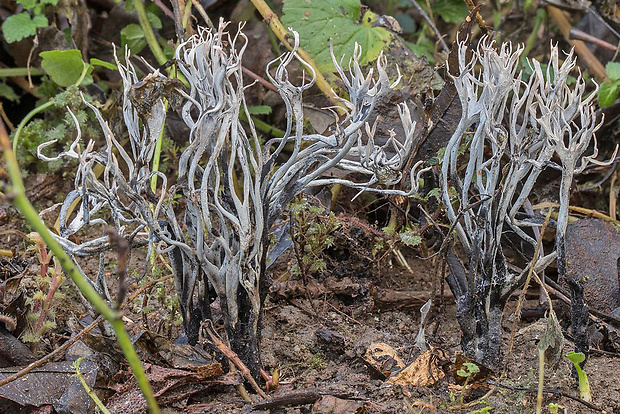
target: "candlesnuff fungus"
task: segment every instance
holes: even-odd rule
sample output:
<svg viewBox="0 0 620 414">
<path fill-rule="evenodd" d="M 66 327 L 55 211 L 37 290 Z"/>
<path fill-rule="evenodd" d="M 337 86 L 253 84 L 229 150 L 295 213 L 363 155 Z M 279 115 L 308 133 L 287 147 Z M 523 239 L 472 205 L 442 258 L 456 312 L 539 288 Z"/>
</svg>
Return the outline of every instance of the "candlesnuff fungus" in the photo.
<svg viewBox="0 0 620 414">
<path fill-rule="evenodd" d="M 247 110 L 241 64 L 248 40 L 241 30 L 232 36 L 226 30 L 227 24 L 221 23 L 217 30 L 202 29 L 176 49 L 180 71 L 189 83 L 189 91 L 178 87 L 174 92 L 181 101 L 180 113 L 189 130 L 186 147 L 178 159 L 176 185 L 169 185 L 165 174 L 151 169 L 153 153 L 165 119 L 164 95 L 149 96 L 149 111 L 137 109 L 135 87 L 144 88 L 144 82 L 171 85 L 169 78 L 154 70 L 141 83 L 127 55 L 124 65 L 117 61 L 123 81 L 123 120 L 129 140 L 127 151 L 96 107 L 87 104 L 96 114 L 103 132 L 103 140 L 82 146 L 79 133 L 70 150 L 59 155 L 74 158 L 79 162 L 74 189 L 67 197 L 61 209 L 59 241 L 73 257 L 100 254 L 101 267 L 95 283 L 102 295 L 108 295 L 103 276 L 104 251 L 110 248 L 104 236 L 76 244 L 68 238 L 85 225 L 112 225 L 135 245 L 146 245 L 170 256 L 174 271 L 174 282 L 180 301 L 185 331 L 191 344 L 197 342 L 201 323 L 211 318 L 211 302 L 218 297 L 230 346 L 258 377 L 261 365 L 259 348 L 261 308 L 266 291 L 265 268 L 269 229 L 296 194 L 311 186 L 339 183 L 362 190 L 407 196 L 417 191 L 417 165 L 410 171 L 403 171 L 418 138 L 407 103 L 399 104 L 399 112 L 405 134 L 399 137 L 391 136 L 383 146 L 374 141 L 375 128 L 366 125 L 376 103 L 392 86 L 385 71 L 386 59 L 379 56 L 375 71 L 363 74 L 358 62 L 360 51 L 358 45 L 347 70 L 334 58 L 334 63 L 349 95 L 349 100 L 342 100 L 349 110 L 337 121 L 330 135 L 304 134 L 302 94 L 313 85 L 314 78 L 303 80 L 299 87 L 290 82 L 287 68 L 295 60 L 306 66 L 296 53 L 300 41 L 294 31 L 294 50 L 269 63 L 267 75 L 279 91 L 288 112 L 285 137 L 268 139 L 262 147 Z M 349 178 L 325 178 L 324 174 L 335 168 L 356 173 L 356 177 L 366 177 L 359 181 Z M 405 192 L 386 187 L 405 174 L 409 176 L 410 189 Z M 70 204 L 80 196 L 81 202 L 76 217 L 68 223 Z M 152 176 L 158 177 L 156 195 L 150 190 Z M 247 128 L 241 124 L 240 113 L 250 120 Z M 109 223 L 100 215 L 104 210 L 112 217 Z M 98 177 L 93 170 L 103 165 L 103 173 Z M 172 203 L 177 197 L 183 198 L 183 203 Z"/>
<path fill-rule="evenodd" d="M 523 74 L 518 69 L 523 46 L 514 48 L 509 42 L 498 46 L 487 38 L 483 38 L 474 51 L 461 41 L 458 51 L 458 76 L 453 77 L 462 108 L 461 119 L 446 148 L 441 167 L 442 192 L 447 214 L 467 255 L 467 263 L 464 267 L 453 253 L 447 254 L 451 272 L 447 280 L 456 298 L 458 320 L 463 332 L 462 345 L 465 354 L 483 364 L 493 367 L 499 366 L 502 337 L 501 324 L 503 309 L 508 298 L 523 282 L 527 272 L 513 274 L 508 270 L 501 246 L 506 226 L 533 245 L 537 242 L 524 230 L 537 224 L 518 220 L 517 213 L 522 209 L 542 170 L 548 166 L 555 166 L 551 160 L 556 153 L 562 162 L 562 181 L 556 245 L 560 275 L 563 276 L 564 258 L 563 241 L 566 227 L 569 190 L 574 174 L 580 172 L 597 155 L 596 140 L 592 156 L 582 157 L 598 127 L 591 104 L 595 93 L 585 98 L 585 82 L 580 75 L 573 85 L 567 83 L 568 75 L 576 64 L 572 51 L 560 65 L 557 46 L 552 45 L 549 66 L 544 74 L 539 62 L 533 60 L 530 64 L 534 70 L 527 81 L 522 81 Z M 541 271 L 555 256 L 555 252 L 537 260 L 535 271 Z M 573 330 L 585 333 L 584 319 L 573 316 Z M 573 288 L 573 309 L 584 301 L 577 288 Z M 465 146 L 466 157 L 459 156 Z M 454 191 L 458 202 L 451 200 Z"/>
</svg>

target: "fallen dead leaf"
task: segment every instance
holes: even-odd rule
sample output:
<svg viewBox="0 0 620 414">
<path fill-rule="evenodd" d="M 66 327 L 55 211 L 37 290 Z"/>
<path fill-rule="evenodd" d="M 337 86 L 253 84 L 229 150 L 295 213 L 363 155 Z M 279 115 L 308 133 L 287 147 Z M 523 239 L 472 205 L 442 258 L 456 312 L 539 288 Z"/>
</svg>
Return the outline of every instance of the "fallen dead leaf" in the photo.
<svg viewBox="0 0 620 414">
<path fill-rule="evenodd" d="M 392 373 L 402 370 L 406 365 L 390 345 L 383 343 L 373 343 L 368 348 L 364 356 L 364 359 L 370 367 L 374 369 L 385 378 L 389 378 Z"/>
<path fill-rule="evenodd" d="M 428 387 L 433 385 L 446 376 L 431 349 L 418 357 L 415 361 L 398 373 L 390 377 L 386 382 L 399 385 L 410 385 L 418 387 Z"/>
</svg>

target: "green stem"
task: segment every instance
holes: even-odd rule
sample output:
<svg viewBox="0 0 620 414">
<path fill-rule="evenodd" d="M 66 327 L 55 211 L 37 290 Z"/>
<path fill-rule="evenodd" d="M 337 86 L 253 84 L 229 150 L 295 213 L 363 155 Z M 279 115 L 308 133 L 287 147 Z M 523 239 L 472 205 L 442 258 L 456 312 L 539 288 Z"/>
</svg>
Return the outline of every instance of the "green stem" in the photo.
<svg viewBox="0 0 620 414">
<path fill-rule="evenodd" d="M 254 117 L 251 117 L 254 124 L 257 130 L 266 134 L 270 135 L 270 137 L 276 137 L 280 138 L 285 136 L 285 131 L 278 128 L 274 127 L 267 123 Z M 248 118 L 244 112 L 239 112 L 239 119 L 245 122 L 248 122 Z"/>
<path fill-rule="evenodd" d="M 74 362 L 73 366 L 76 372 L 75 376 L 78 378 L 86 392 L 95 403 L 100 411 L 104 414 L 110 414 L 110 412 L 107 408 L 88 385 L 85 380 L 79 369 L 79 366 L 84 357 L 80 357 Z"/>
<path fill-rule="evenodd" d="M 90 65 L 84 65 L 84 67 L 81 74 L 79 79 L 78 80 L 74 85 L 76 88 L 80 86 L 80 85 L 84 79 L 88 72 L 88 69 L 93 67 Z"/>
<path fill-rule="evenodd" d="M 151 51 L 157 60 L 160 65 L 164 65 L 168 61 L 156 38 L 154 32 L 150 23 L 147 16 L 146 10 L 144 4 L 142 0 L 134 0 L 133 3 L 136 11 L 138 15 L 139 22 L 144 32 L 146 41 Z"/>
<path fill-rule="evenodd" d="M 41 71 L 35 68 L 24 68 L 21 67 L 17 68 L 0 68 L 0 78 L 6 77 L 25 76 L 42 76 L 43 74 Z"/>
<path fill-rule="evenodd" d="M 32 117 L 50 107 L 55 103 L 51 100 L 37 107 L 32 110 L 23 118 L 18 127 L 15 133 L 13 141 L 12 149 L 13 153 L 16 153 L 20 135 L 23 129 Z"/>
<path fill-rule="evenodd" d="M 165 117 L 163 122 L 159 137 L 154 151 L 153 160 L 153 167 L 152 171 L 155 172 L 159 170 L 160 161 L 161 155 L 161 150 L 163 138 L 165 127 Z M 156 193 L 157 179 L 158 178 L 155 174 L 151 179 L 151 188 L 154 193 Z M 164 113 L 167 113 L 168 107 L 168 101 L 164 99 Z M 163 192 L 167 189 L 162 189 Z"/>
<path fill-rule="evenodd" d="M 546 12 L 544 8 L 539 8 L 536 12 L 534 19 L 533 28 L 528 38 L 523 51 L 521 55 L 521 66 L 524 67 L 525 60 L 535 43 L 537 39 L 537 34 L 543 21 L 546 17 Z"/>
<path fill-rule="evenodd" d="M 159 414 L 159 408 L 153 394 L 149 383 L 138 356 L 126 331 L 119 313 L 114 310 L 102 299 L 89 281 L 84 278 L 72 260 L 56 240 L 26 196 L 25 189 L 15 154 L 12 150 L 10 142 L 3 123 L 0 122 L 0 148 L 3 152 L 6 167 L 10 182 L 10 187 L 6 189 L 5 194 L 11 198 L 14 205 L 23 215 L 29 223 L 34 231 L 38 232 L 45 243 L 58 259 L 62 267 L 82 293 L 99 313 L 109 322 L 115 333 L 119 344 L 131 368 L 135 378 L 143 393 L 151 413 Z"/>
<path fill-rule="evenodd" d="M 185 6 L 184 14 L 182 22 L 182 25 L 183 29 L 186 29 L 189 22 L 189 19 L 191 15 L 192 6 L 192 2 L 191 0 L 187 0 L 187 2 Z"/>
<path fill-rule="evenodd" d="M 537 401 L 536 414 L 541 414 L 542 412 L 543 395 L 545 362 L 545 350 L 539 348 L 538 353 L 539 371 Z"/>
</svg>

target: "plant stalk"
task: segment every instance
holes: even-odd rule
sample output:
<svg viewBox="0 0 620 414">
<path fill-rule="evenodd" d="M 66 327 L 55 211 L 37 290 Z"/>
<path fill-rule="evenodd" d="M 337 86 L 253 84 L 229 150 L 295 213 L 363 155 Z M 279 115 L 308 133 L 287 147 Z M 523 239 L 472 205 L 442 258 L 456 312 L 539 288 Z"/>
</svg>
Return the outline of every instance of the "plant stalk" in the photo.
<svg viewBox="0 0 620 414">
<path fill-rule="evenodd" d="M 2 150 L 10 182 L 10 186 L 4 190 L 6 196 L 10 198 L 14 205 L 23 215 L 29 223 L 34 231 L 38 232 L 45 243 L 58 259 L 63 269 L 93 306 L 111 325 L 115 333 L 119 344 L 131 368 L 137 382 L 141 389 L 151 413 L 156 414 L 160 412 L 144 370 L 138 356 L 126 331 L 119 313 L 112 309 L 96 291 L 90 282 L 83 277 L 72 260 L 55 239 L 50 231 L 39 216 L 36 210 L 27 198 L 19 167 L 3 122 L 0 122 L 0 149 Z"/>
<path fill-rule="evenodd" d="M 538 349 L 539 374 L 538 379 L 537 405 L 536 410 L 536 414 L 541 414 L 542 412 L 543 395 L 544 385 L 545 358 L 545 350 L 541 349 Z"/>
<path fill-rule="evenodd" d="M 160 65 L 164 65 L 168 60 L 165 55 L 155 36 L 154 32 L 148 18 L 144 4 L 142 0 L 134 0 L 133 3 L 138 16 L 139 22 L 142 28 L 145 35 L 145 38 L 150 49 Z"/>
<path fill-rule="evenodd" d="M 42 76 L 43 72 L 35 68 L 20 67 L 16 68 L 0 68 L 0 78 L 8 77 L 25 76 Z"/>
</svg>

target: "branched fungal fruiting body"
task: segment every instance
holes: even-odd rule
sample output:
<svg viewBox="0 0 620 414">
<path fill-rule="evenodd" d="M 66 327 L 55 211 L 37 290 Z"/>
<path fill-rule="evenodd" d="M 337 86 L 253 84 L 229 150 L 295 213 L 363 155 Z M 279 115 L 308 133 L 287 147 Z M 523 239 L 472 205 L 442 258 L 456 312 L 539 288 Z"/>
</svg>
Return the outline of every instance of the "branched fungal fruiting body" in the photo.
<svg viewBox="0 0 620 414">
<path fill-rule="evenodd" d="M 517 276 L 508 272 L 501 244 L 506 226 L 533 245 L 537 242 L 524 229 L 533 224 L 517 220 L 516 215 L 523 207 L 542 170 L 548 166 L 554 166 L 551 160 L 555 153 L 562 162 L 562 178 L 556 247 L 561 276 L 565 258 L 563 246 L 567 220 L 569 190 L 575 173 L 580 172 L 597 155 L 596 142 L 592 156 L 582 157 L 598 127 L 591 104 L 594 94 L 584 98 L 585 82 L 580 76 L 574 85 L 567 85 L 568 74 L 576 66 L 572 51 L 563 63 L 559 62 L 557 46 L 552 46 L 551 60 L 545 74 L 538 61 L 532 61 L 533 72 L 528 81 L 521 81 L 522 73 L 516 73 L 523 47 L 513 48 L 509 42 L 498 48 L 489 39 L 483 39 L 467 62 L 468 45 L 459 44 L 459 75 L 454 77 L 462 108 L 461 119 L 446 148 L 442 166 L 443 201 L 449 218 L 468 257 L 467 273 L 453 254 L 448 259 L 452 271 L 448 281 L 457 299 L 457 316 L 463 332 L 463 347 L 465 352 L 480 362 L 492 366 L 499 365 L 501 341 L 501 318 L 504 306 L 510 294 L 523 283 L 525 272 Z M 583 295 L 575 288 L 572 302 L 583 304 Z M 450 188 L 456 189 L 458 204 L 453 206 L 450 197 Z M 573 315 L 573 329 L 586 332 L 581 319 L 578 329 Z M 554 253 L 538 261 L 541 266 L 548 264 Z M 467 148 L 464 162 L 459 152 L 465 143 Z M 474 69 L 478 64 L 482 67 L 478 73 Z"/>
<path fill-rule="evenodd" d="M 259 349 L 261 308 L 265 292 L 265 261 L 269 229 L 296 194 L 311 186 L 339 183 L 363 190 L 408 196 L 417 191 L 419 172 L 403 170 L 415 145 L 415 124 L 406 104 L 399 109 L 405 137 L 391 136 L 383 146 L 374 141 L 375 129 L 366 125 L 376 103 L 391 87 L 382 56 L 377 61 L 375 79 L 372 70 L 365 77 L 358 63 L 358 48 L 346 72 L 334 57 L 335 64 L 350 96 L 350 101 L 343 101 L 349 110 L 329 135 L 304 134 L 302 93 L 313 85 L 314 79 L 304 79 L 299 87 L 291 83 L 287 68 L 295 59 L 307 66 L 296 53 L 299 43 L 298 35 L 294 32 L 294 49 L 268 64 L 268 76 L 279 92 L 287 109 L 287 125 L 284 137 L 269 139 L 262 147 L 246 107 L 241 63 L 248 39 L 240 30 L 232 37 L 226 30 L 227 24 L 221 22 L 218 30 L 199 29 L 197 34 L 177 48 L 176 55 L 180 70 L 189 83 L 189 91 L 177 87 L 175 92 L 183 102 L 180 106 L 183 121 L 189 128 L 188 145 L 179 158 L 177 183 L 169 187 L 166 175 L 151 169 L 155 145 L 165 118 L 164 95 L 149 99 L 147 109 L 140 105 L 140 95 L 135 92 L 147 83 L 155 86 L 172 83 L 156 70 L 140 82 L 128 58 L 125 65 L 118 64 L 123 81 L 123 119 L 132 150 L 126 151 L 96 108 L 89 104 L 100 122 L 104 138 L 102 143 L 89 142 L 82 151 L 79 133 L 70 150 L 59 155 L 77 159 L 79 163 L 74 190 L 67 197 L 61 209 L 61 234 L 57 237 L 66 250 L 76 257 L 95 253 L 100 254 L 110 247 L 105 236 L 76 245 L 67 238 L 85 225 L 112 225 L 135 245 L 148 244 L 169 255 L 182 310 L 185 330 L 190 342 L 197 342 L 201 322 L 211 318 L 210 305 L 215 297 L 219 298 L 231 347 L 257 375 L 261 366 Z M 366 180 L 324 177 L 334 168 L 367 176 Z M 403 175 L 409 175 L 411 190 L 404 191 L 387 188 Z M 68 224 L 69 205 L 80 196 L 82 201 L 75 218 Z M 106 294 L 103 265 L 95 283 L 102 294 Z M 156 194 L 149 189 L 152 176 L 158 177 Z M 108 210 L 113 220 L 108 224 L 99 213 Z M 98 178 L 93 170 L 96 165 L 104 166 L 104 173 Z M 239 122 L 242 111 L 250 121 L 247 128 Z M 184 210 L 178 212 L 177 195 L 184 199 Z M 286 146 L 292 147 L 290 153 L 283 154 Z"/>
</svg>

